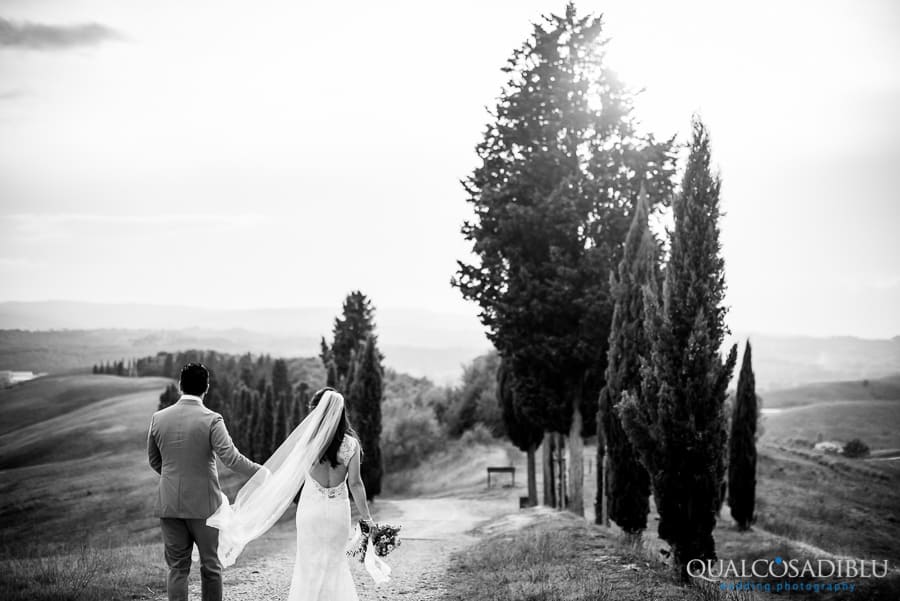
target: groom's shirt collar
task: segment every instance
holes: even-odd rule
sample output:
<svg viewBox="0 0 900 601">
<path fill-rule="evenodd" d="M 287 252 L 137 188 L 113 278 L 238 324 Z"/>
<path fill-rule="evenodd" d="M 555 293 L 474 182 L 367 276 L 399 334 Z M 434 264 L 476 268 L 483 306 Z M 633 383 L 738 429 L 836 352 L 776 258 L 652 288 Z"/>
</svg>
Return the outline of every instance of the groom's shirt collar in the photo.
<svg viewBox="0 0 900 601">
<path fill-rule="evenodd" d="M 195 401 L 200 403 L 202 405 L 203 401 L 201 397 L 194 395 L 186 394 L 182 394 L 179 400 L 179 401 L 184 400 Z"/>
</svg>

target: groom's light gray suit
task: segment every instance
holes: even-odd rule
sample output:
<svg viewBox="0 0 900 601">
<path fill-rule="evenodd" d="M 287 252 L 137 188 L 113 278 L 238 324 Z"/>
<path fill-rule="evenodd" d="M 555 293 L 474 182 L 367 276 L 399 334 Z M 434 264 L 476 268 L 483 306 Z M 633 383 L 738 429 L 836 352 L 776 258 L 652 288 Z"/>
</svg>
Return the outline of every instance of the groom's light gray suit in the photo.
<svg viewBox="0 0 900 601">
<path fill-rule="evenodd" d="M 200 554 L 202 595 L 204 601 L 220 601 L 222 597 L 222 567 L 217 554 L 218 530 L 205 525 L 205 520 L 220 506 L 220 492 L 215 455 L 228 467 L 249 476 L 261 467 L 243 456 L 235 447 L 220 415 L 204 406 L 200 397 L 183 395 L 174 405 L 157 412 L 152 417 L 148 437 L 148 452 L 150 465 L 160 476 L 156 510 L 161 522 L 167 563 L 169 567 L 167 588 L 170 601 L 186 601 L 188 597 L 187 582 L 191 564 L 192 546 L 196 543 Z"/>
</svg>

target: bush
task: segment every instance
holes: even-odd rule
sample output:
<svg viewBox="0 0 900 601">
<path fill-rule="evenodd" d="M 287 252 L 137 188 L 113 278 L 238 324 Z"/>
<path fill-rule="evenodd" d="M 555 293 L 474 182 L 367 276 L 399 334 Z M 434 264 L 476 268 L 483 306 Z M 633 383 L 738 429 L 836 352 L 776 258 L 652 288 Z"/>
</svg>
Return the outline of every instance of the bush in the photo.
<svg viewBox="0 0 900 601">
<path fill-rule="evenodd" d="M 843 448 L 843 453 L 846 457 L 857 458 L 869 456 L 870 448 L 864 442 L 857 438 L 846 443 Z"/>
<path fill-rule="evenodd" d="M 445 440 L 431 408 L 408 406 L 405 412 L 386 420 L 381 438 L 381 448 L 386 471 L 395 471 L 415 467 L 430 454 L 444 446 Z"/>
<path fill-rule="evenodd" d="M 464 432 L 460 439 L 463 444 L 467 446 L 472 445 L 481 445 L 490 444 L 496 442 L 496 438 L 489 428 L 480 422 L 477 422 L 469 429 Z"/>
</svg>

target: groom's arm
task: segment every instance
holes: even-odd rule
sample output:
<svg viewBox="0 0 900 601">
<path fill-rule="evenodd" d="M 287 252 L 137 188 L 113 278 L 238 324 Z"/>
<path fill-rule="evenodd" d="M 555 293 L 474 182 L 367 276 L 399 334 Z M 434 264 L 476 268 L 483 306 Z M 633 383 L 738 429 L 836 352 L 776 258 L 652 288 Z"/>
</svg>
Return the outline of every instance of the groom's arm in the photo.
<svg viewBox="0 0 900 601">
<path fill-rule="evenodd" d="M 228 468 L 246 475 L 251 476 L 262 467 L 258 464 L 245 457 L 235 446 L 228 432 L 223 419 L 220 415 L 216 415 L 211 427 L 210 438 L 211 444 L 215 453 Z"/>
<path fill-rule="evenodd" d="M 154 425 L 155 419 L 151 417 L 151 422 L 148 434 L 148 452 L 149 464 L 157 473 L 161 474 L 162 461 L 161 454 L 154 433 Z"/>
</svg>

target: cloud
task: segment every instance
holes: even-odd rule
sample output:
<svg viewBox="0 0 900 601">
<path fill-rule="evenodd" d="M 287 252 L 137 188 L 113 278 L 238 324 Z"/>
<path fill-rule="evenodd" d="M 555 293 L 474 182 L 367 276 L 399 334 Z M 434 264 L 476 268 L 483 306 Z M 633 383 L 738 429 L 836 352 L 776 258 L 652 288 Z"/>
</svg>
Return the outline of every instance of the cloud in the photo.
<svg viewBox="0 0 900 601">
<path fill-rule="evenodd" d="M 51 25 L 29 22 L 15 22 L 0 17 L 0 49 L 7 48 L 21 48 L 39 50 L 61 50 L 74 47 L 94 45 L 107 41 L 121 38 L 121 34 L 106 26 L 95 23 L 90 23 L 70 25 Z"/>
<path fill-rule="evenodd" d="M 20 89 L 11 89 L 7 90 L 0 90 L 0 101 L 14 99 L 20 97 L 24 95 L 24 91 Z"/>
</svg>

